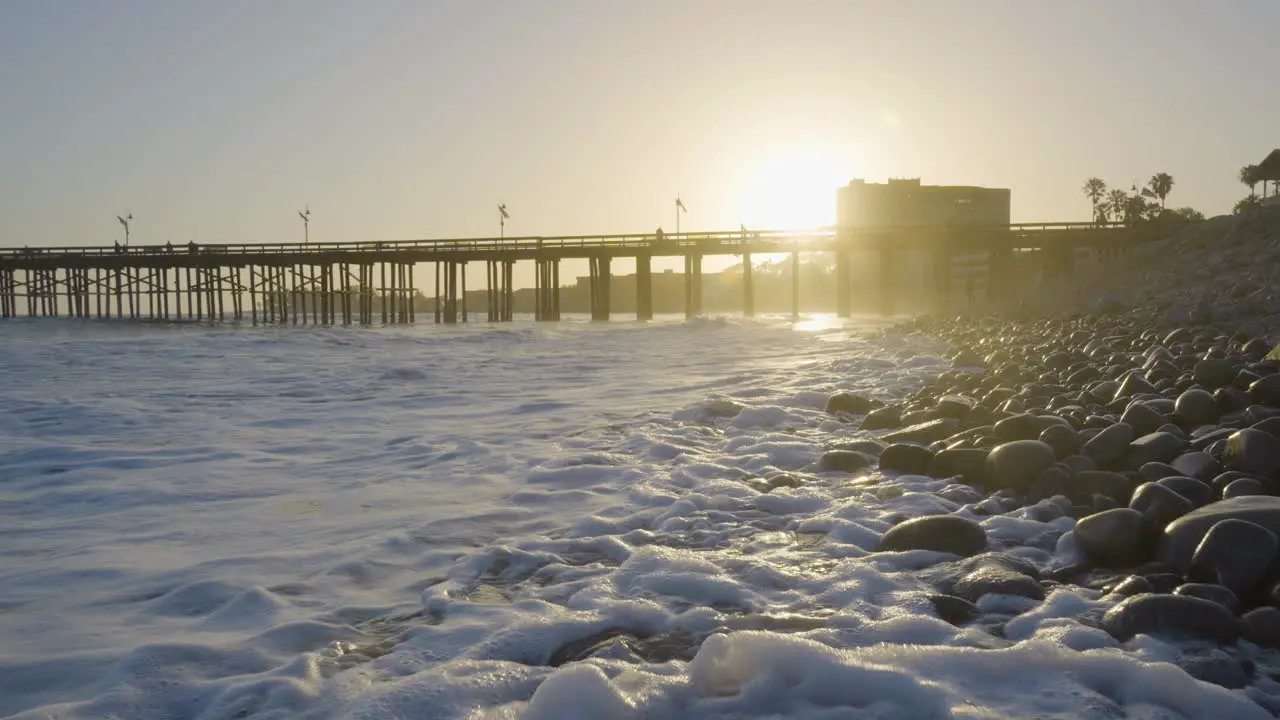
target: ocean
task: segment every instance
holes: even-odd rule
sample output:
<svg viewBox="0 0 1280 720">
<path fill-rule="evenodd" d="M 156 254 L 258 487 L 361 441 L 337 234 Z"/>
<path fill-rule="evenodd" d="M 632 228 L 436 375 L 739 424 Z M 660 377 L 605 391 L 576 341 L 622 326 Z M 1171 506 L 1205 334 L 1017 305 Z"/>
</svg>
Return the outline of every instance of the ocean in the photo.
<svg viewBox="0 0 1280 720">
<path fill-rule="evenodd" d="M 946 482 L 910 475 L 876 487 L 814 468 L 823 450 L 866 435 L 822 412 L 828 395 L 842 389 L 886 400 L 900 397 L 949 367 L 938 342 L 918 337 L 873 338 L 881 319 L 811 316 L 794 325 L 782 318 L 662 318 L 650 323 L 531 322 L 387 328 L 263 328 L 22 319 L 0 327 L 0 718 L 386 718 L 1115 717 L 1117 709 L 1151 717 L 1206 717 L 1238 699 L 1161 662 L 1161 647 L 1117 649 L 1102 632 L 1071 620 L 1099 604 L 1096 597 L 1061 589 L 1010 622 L 1003 638 L 940 621 L 928 601 L 927 557 L 870 552 L 896 517 L 955 510 L 935 493 Z M 1009 544 L 1027 540 L 1030 522 L 993 516 L 987 533 Z"/>
</svg>

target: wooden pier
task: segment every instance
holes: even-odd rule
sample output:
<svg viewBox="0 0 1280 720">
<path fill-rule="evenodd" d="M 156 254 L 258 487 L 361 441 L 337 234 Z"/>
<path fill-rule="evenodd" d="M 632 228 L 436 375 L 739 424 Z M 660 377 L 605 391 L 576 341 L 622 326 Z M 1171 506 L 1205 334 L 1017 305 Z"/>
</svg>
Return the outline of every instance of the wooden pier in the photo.
<svg viewBox="0 0 1280 720">
<path fill-rule="evenodd" d="M 1140 239 L 1131 229 L 1112 223 L 1038 223 L 991 227 L 835 229 L 618 235 L 452 239 L 339 243 L 216 244 L 171 246 L 25 248 L 0 250 L 0 318 L 62 316 L 173 321 L 232 321 L 259 324 L 402 324 L 415 322 L 415 267 L 423 262 L 435 265 L 434 323 L 466 322 L 466 264 L 485 262 L 488 321 L 512 321 L 515 264 L 530 261 L 535 267 L 535 318 L 546 322 L 560 319 L 560 262 L 569 259 L 589 260 L 591 318 L 610 319 L 611 261 L 631 257 L 636 263 L 636 318 L 647 321 L 653 314 L 651 261 L 655 256 L 684 258 L 684 310 L 689 317 L 702 310 L 702 259 L 708 256 L 739 255 L 743 262 L 743 313 L 751 316 L 755 309 L 751 257 L 760 254 L 790 254 L 792 316 L 799 316 L 799 253 L 808 251 L 835 254 L 836 311 L 848 317 L 852 306 L 851 252 L 878 251 L 881 277 L 891 277 L 905 250 L 927 250 L 933 258 L 932 288 L 941 302 L 951 297 L 952 260 L 958 255 L 986 252 L 989 292 L 999 295 L 1014 291 L 1019 280 L 1009 267 L 1016 250 L 1037 250 L 1047 277 L 1074 273 L 1077 247 L 1120 251 Z M 880 283 L 880 311 L 891 314 L 895 305 L 892 283 Z"/>
</svg>

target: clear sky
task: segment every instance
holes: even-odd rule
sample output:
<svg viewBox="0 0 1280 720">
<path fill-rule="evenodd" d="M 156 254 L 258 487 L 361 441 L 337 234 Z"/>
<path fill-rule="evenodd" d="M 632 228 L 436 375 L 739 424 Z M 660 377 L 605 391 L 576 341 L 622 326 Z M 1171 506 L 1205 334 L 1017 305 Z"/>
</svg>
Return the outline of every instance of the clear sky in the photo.
<svg viewBox="0 0 1280 720">
<path fill-rule="evenodd" d="M 1088 220 L 1090 209 L 1079 188 L 1090 174 L 1124 187 L 1164 170 L 1177 180 L 1169 202 L 1220 215 L 1247 192 L 1235 174 L 1280 144 L 1274 29 L 1280 26 L 1277 0 L 831 0 L 360 0 L 10 0 L 0 4 L 0 211 L 4 246 L 108 244 L 121 236 L 114 215 L 133 212 L 135 244 L 301 240 L 297 208 L 310 204 L 312 241 L 497 235 L 497 201 L 510 207 L 509 234 L 596 233 L 674 230 L 674 196 L 685 200 L 684 230 L 825 224 L 834 221 L 834 187 L 851 179 L 921 176 L 925 182 L 1011 187 L 1015 221 Z"/>
</svg>

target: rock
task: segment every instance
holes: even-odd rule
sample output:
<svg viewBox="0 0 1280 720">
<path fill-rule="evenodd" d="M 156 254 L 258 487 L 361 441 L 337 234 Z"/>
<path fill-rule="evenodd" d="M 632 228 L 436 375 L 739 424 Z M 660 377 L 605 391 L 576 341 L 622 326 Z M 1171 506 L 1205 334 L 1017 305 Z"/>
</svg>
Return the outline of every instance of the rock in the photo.
<svg viewBox="0 0 1280 720">
<path fill-rule="evenodd" d="M 845 392 L 840 392 L 829 397 L 825 406 L 825 411 L 830 414 L 845 413 L 852 415 L 864 415 L 871 411 L 873 405 L 869 399 Z"/>
<path fill-rule="evenodd" d="M 1263 485 L 1260 481 L 1254 478 L 1240 478 L 1230 482 L 1222 491 L 1222 495 L 1223 499 L 1254 495 L 1263 495 L 1267 494 Z"/>
<path fill-rule="evenodd" d="M 864 416 L 860 424 L 860 429 L 869 431 L 898 428 L 901 424 L 901 408 L 894 406 L 885 406 L 871 411 Z"/>
<path fill-rule="evenodd" d="M 1129 444 L 1134 440 L 1134 432 L 1132 427 L 1123 423 L 1117 423 L 1108 427 L 1086 442 L 1081 448 L 1081 453 L 1095 462 L 1098 467 L 1104 469 L 1112 469 L 1122 465 L 1128 451 Z"/>
<path fill-rule="evenodd" d="M 1269 496 L 1243 496 L 1215 502 L 1186 514 L 1166 527 L 1160 546 L 1159 557 L 1162 561 L 1184 572 L 1188 570 L 1193 556 L 1201 542 L 1216 523 L 1230 519 L 1247 521 L 1262 527 L 1274 534 L 1280 533 L 1280 498 Z M 1230 587 L 1231 583 L 1223 583 Z"/>
<path fill-rule="evenodd" d="M 1224 466 L 1229 469 L 1270 478 L 1275 477 L 1280 471 L 1280 439 L 1262 431 L 1247 428 L 1237 431 L 1228 437 L 1222 459 Z"/>
<path fill-rule="evenodd" d="M 1229 589 L 1240 597 L 1247 596 L 1264 577 L 1275 559 L 1280 542 L 1276 533 L 1257 524 L 1239 519 L 1224 519 L 1211 526 L 1195 549 L 1188 566 L 1187 576 L 1194 581 L 1216 583 Z"/>
<path fill-rule="evenodd" d="M 1170 462 L 1181 454 L 1186 444 L 1183 438 L 1167 432 L 1154 432 L 1136 439 L 1130 443 L 1127 453 L 1127 464 L 1130 469 L 1136 470 L 1148 462 Z"/>
<path fill-rule="evenodd" d="M 823 453 L 820 462 L 820 472 L 840 472 L 855 473 L 868 468 L 877 460 L 872 457 L 860 452 L 848 450 L 833 450 Z"/>
<path fill-rule="evenodd" d="M 1250 642 L 1263 647 L 1272 648 L 1280 648 L 1280 609 L 1272 606 L 1263 606 L 1245 613 L 1240 619 L 1243 637 Z"/>
<path fill-rule="evenodd" d="M 927 474 L 933 461 L 934 453 L 927 448 L 918 445 L 903 443 L 896 443 L 888 446 L 881 454 L 879 460 L 879 466 L 882 471 L 892 471 L 904 474 L 920 475 Z"/>
<path fill-rule="evenodd" d="M 1120 418 L 1120 422 L 1130 426 L 1136 435 L 1144 435 L 1155 431 L 1167 422 L 1164 415 L 1154 410 L 1147 404 L 1140 402 L 1133 402 L 1128 404 Z"/>
<path fill-rule="evenodd" d="M 1128 508 L 1115 508 L 1090 515 L 1078 521 L 1073 532 L 1078 546 L 1092 559 L 1105 567 L 1130 567 L 1146 560 L 1148 548 L 1144 538 L 1144 518 L 1138 511 Z"/>
<path fill-rule="evenodd" d="M 1101 627 L 1122 643 L 1139 634 L 1209 640 L 1222 645 L 1233 644 L 1240 634 L 1240 627 L 1235 617 L 1223 605 L 1200 598 L 1182 595 L 1141 594 L 1127 598 L 1110 609 L 1103 618 Z"/>
<path fill-rule="evenodd" d="M 1263 376 L 1249 386 L 1248 390 L 1254 401 L 1261 404 L 1273 407 L 1280 406 L 1280 373 Z"/>
<path fill-rule="evenodd" d="M 1196 507 L 1201 507 L 1217 500 L 1217 494 L 1212 486 L 1207 483 L 1186 476 L 1171 476 L 1155 481 L 1159 484 L 1170 488 L 1188 500 Z"/>
<path fill-rule="evenodd" d="M 1149 394 L 1158 394 L 1157 389 L 1140 373 L 1134 372 L 1125 376 L 1115 394 L 1114 398 L 1129 398 L 1136 395 Z"/>
<path fill-rule="evenodd" d="M 1056 462 L 1056 455 L 1052 447 L 1038 440 L 1019 440 L 1002 444 L 991 450 L 986 459 L 986 478 L 993 486 L 1024 492 L 1039 473 Z"/>
<path fill-rule="evenodd" d="M 962 395 L 947 395 L 939 398 L 935 409 L 940 417 L 962 420 L 966 418 L 975 406 L 976 402 L 973 398 Z"/>
<path fill-rule="evenodd" d="M 1234 614 L 1238 610 L 1239 602 L 1237 595 L 1229 589 L 1219 584 L 1207 583 L 1185 583 L 1176 588 L 1173 592 L 1174 594 L 1197 597 L 1219 603 Z"/>
<path fill-rule="evenodd" d="M 957 448 L 943 450 L 937 453 L 932 460 L 931 466 L 927 474 L 933 477 L 943 478 L 960 476 L 968 483 L 980 484 L 985 482 L 985 478 L 988 450 L 973 448 Z"/>
<path fill-rule="evenodd" d="M 1120 505 L 1128 505 L 1135 488 L 1133 482 L 1123 474 L 1107 471 L 1086 471 L 1077 473 L 1073 479 L 1067 494 L 1071 499 L 1079 501 L 1094 495 L 1101 495 L 1110 498 Z"/>
<path fill-rule="evenodd" d="M 1212 394 L 1204 390 L 1198 389 L 1189 389 L 1180 394 L 1175 404 L 1175 414 L 1187 425 L 1193 427 L 1213 422 L 1217 420 L 1219 413 L 1217 402 Z"/>
<path fill-rule="evenodd" d="M 1115 585 L 1108 594 L 1118 595 L 1123 597 L 1127 597 L 1144 593 L 1151 593 L 1155 591 L 1153 586 L 1145 577 L 1138 575 L 1129 575 L 1123 580 Z"/>
<path fill-rule="evenodd" d="M 905 428 L 888 433 L 880 438 L 884 441 L 890 443 L 915 443 L 926 444 L 941 440 L 955 433 L 959 428 L 959 421 L 953 418 L 940 418 L 909 426 Z M 864 422 L 863 429 L 867 429 Z"/>
<path fill-rule="evenodd" d="M 986 548 L 986 532 L 974 521 L 955 515 L 936 515 L 910 519 L 896 525 L 887 531 L 876 548 L 877 552 L 891 551 L 928 550 L 950 553 L 964 557 L 976 555 Z"/>
<path fill-rule="evenodd" d="M 973 603 L 961 598 L 950 595 L 931 595 L 929 599 L 933 605 L 940 619 L 955 626 L 961 626 L 969 622 L 979 615 L 978 609 Z"/>
<path fill-rule="evenodd" d="M 1070 427 L 1069 423 L 1064 419 L 1054 416 L 1021 413 L 1001 420 L 995 423 L 994 432 L 997 439 L 1006 442 L 1020 440 L 1036 439 L 1048 428 L 1058 426 Z"/>
<path fill-rule="evenodd" d="M 1215 389 L 1229 385 L 1234 378 L 1236 372 L 1232 363 L 1228 360 L 1217 358 L 1209 358 L 1197 362 L 1193 370 L 1193 378 L 1194 382 L 1207 388 Z"/>
<path fill-rule="evenodd" d="M 960 505 L 972 504 L 981 502 L 984 498 L 978 491 L 967 485 L 959 484 L 951 484 L 936 492 L 938 496 Z"/>
<path fill-rule="evenodd" d="M 1208 453 L 1201 451 L 1194 451 L 1180 455 L 1169 464 L 1179 472 L 1175 473 L 1207 482 L 1222 472 L 1222 465 L 1218 460 Z"/>
<path fill-rule="evenodd" d="M 1081 442 L 1079 435 L 1075 429 L 1065 424 L 1059 425 L 1055 424 L 1044 429 L 1040 434 L 1038 439 L 1051 447 L 1054 451 L 1057 458 L 1061 459 L 1072 455 L 1079 449 Z"/>
<path fill-rule="evenodd" d="M 1199 680 L 1229 689 L 1242 689 L 1250 684 L 1250 674 L 1241 663 L 1219 648 L 1194 648 L 1186 651 L 1177 658 L 1176 663 L 1187 674 Z"/>
<path fill-rule="evenodd" d="M 952 591 L 958 596 L 974 602 L 984 595 L 991 594 L 1013 595 L 1038 600 L 1044 600 L 1044 591 L 1036 579 L 994 564 L 982 567 L 961 577 L 956 583 Z"/>
<path fill-rule="evenodd" d="M 1149 528 L 1157 535 L 1171 522 L 1195 509 L 1192 502 L 1167 486 L 1154 483 L 1146 483 L 1136 488 L 1129 504 L 1130 508 L 1142 514 Z"/>
</svg>

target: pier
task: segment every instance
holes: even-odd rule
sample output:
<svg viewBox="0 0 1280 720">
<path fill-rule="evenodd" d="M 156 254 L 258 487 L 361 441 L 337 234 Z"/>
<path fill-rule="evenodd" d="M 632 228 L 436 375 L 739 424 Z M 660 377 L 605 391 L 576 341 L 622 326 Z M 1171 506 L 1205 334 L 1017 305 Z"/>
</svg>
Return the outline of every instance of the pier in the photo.
<svg viewBox="0 0 1280 720">
<path fill-rule="evenodd" d="M 634 259 L 636 267 L 636 319 L 653 318 L 652 259 L 675 256 L 684 260 L 684 311 L 690 318 L 702 310 L 702 260 L 709 256 L 737 256 L 743 260 L 742 312 L 750 317 L 756 308 L 751 267 L 752 255 L 790 255 L 792 317 L 799 316 L 800 252 L 833 253 L 836 283 L 834 311 L 847 318 L 852 306 L 852 252 L 877 252 L 880 278 L 893 278 L 905 251 L 927 251 L 933 271 L 928 283 L 940 310 L 953 300 L 953 264 L 958 256 L 985 252 L 987 292 L 997 297 L 1016 291 L 1023 272 L 1013 268 L 1014 254 L 1032 250 L 1046 277 L 1065 277 L 1075 272 L 1077 248 L 1119 253 L 1141 239 L 1134 230 L 1116 223 L 1032 223 L 997 226 L 841 228 L 647 234 L 413 240 L 388 242 L 222 244 L 110 247 L 61 247 L 0 250 L 0 317 L 60 317 L 336 325 L 407 324 L 417 322 L 415 270 L 422 263 L 434 266 L 433 322 L 450 324 L 467 321 L 465 269 L 470 262 L 486 265 L 487 321 L 512 321 L 515 264 L 533 263 L 537 321 L 560 319 L 560 263 L 565 260 L 588 260 L 592 319 L 610 320 L 611 263 L 618 258 Z M 896 289 L 883 279 L 878 290 L 880 312 L 894 313 Z"/>
</svg>

